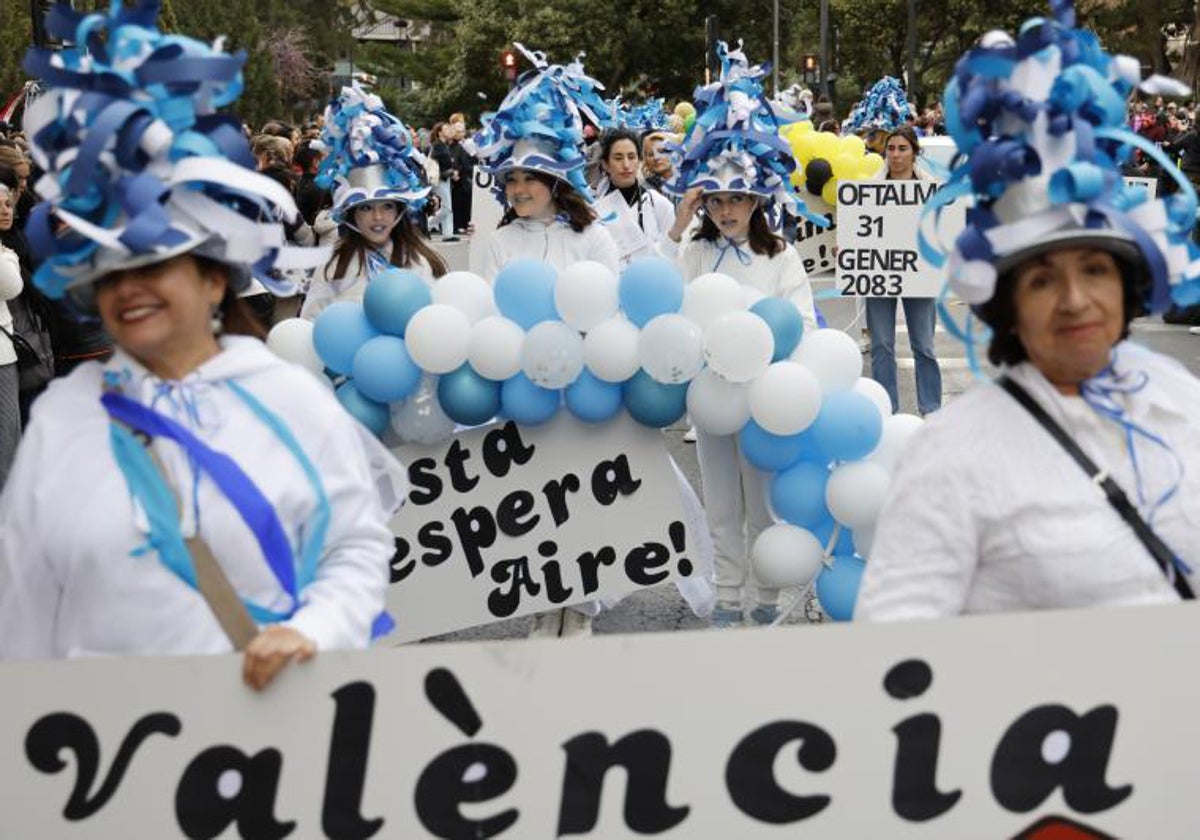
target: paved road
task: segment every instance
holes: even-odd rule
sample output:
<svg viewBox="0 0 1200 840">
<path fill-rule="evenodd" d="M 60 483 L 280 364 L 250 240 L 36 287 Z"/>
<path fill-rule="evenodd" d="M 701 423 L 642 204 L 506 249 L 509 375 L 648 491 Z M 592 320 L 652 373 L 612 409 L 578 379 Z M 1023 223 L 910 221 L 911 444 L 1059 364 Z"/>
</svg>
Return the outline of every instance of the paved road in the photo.
<svg viewBox="0 0 1200 840">
<path fill-rule="evenodd" d="M 700 629 L 707 627 L 707 622 L 693 615 L 672 585 L 637 592 L 594 621 L 595 633 L 629 633 Z M 1159 352 L 1173 356 L 1200 377 L 1200 336 L 1189 335 L 1186 327 L 1165 324 L 1156 318 L 1140 320 L 1133 325 L 1133 338 Z M 935 338 L 935 349 L 942 365 L 944 402 L 948 402 L 964 392 L 976 381 L 964 357 L 963 346 L 939 325 Z M 436 637 L 440 641 L 521 638 L 528 633 L 533 619 L 524 617 Z M 663 432 L 669 451 L 693 486 L 703 495 L 694 446 L 682 441 L 687 425 L 681 423 Z M 911 352 L 907 345 L 905 327 L 898 323 L 896 348 L 900 373 L 901 412 L 916 413 L 916 399 Z M 835 299 L 821 302 L 821 308 L 830 326 L 848 330 L 858 338 L 861 323 L 856 321 L 854 301 Z M 823 618 L 810 599 L 801 597 L 803 593 L 785 593 L 785 598 L 798 598 L 797 607 L 786 623 L 818 622 Z M 467 246 L 465 242 L 437 245 L 447 257 L 453 270 L 467 269 Z M 832 283 L 818 279 L 813 285 L 819 291 Z M 864 376 L 869 372 L 869 355 L 864 354 Z"/>
</svg>

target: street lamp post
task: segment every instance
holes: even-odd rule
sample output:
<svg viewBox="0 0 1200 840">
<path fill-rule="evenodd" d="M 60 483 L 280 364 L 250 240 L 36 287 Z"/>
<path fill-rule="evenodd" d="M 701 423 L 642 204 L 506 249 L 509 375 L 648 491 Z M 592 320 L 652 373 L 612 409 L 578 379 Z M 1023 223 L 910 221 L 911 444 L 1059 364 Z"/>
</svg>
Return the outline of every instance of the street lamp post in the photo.
<svg viewBox="0 0 1200 840">
<path fill-rule="evenodd" d="M 779 66 L 780 60 L 779 55 L 780 31 L 779 14 L 779 0 L 774 0 L 773 5 L 773 87 L 775 96 L 779 97 Z"/>
<path fill-rule="evenodd" d="M 820 0 L 819 25 L 820 40 L 818 70 L 820 94 L 829 97 L 829 92 L 827 71 L 829 62 L 828 37 L 829 21 L 829 0 Z"/>
</svg>

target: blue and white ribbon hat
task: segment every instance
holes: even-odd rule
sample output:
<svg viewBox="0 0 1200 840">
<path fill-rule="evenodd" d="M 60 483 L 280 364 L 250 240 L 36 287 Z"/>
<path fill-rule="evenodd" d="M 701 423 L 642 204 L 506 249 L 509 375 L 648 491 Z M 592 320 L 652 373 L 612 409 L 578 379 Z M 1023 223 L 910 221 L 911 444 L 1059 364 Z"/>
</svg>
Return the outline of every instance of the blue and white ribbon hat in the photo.
<svg viewBox="0 0 1200 840">
<path fill-rule="evenodd" d="M 622 103 L 618 106 L 617 121 L 620 126 L 641 135 L 649 133 L 667 132 L 669 128 L 668 116 L 662 98 L 652 98 L 638 105 L 629 106 Z"/>
<path fill-rule="evenodd" d="M 1183 96 L 1189 91 L 1182 84 L 1157 75 L 1143 82 L 1137 58 L 1106 53 L 1093 33 L 1076 28 L 1071 0 L 1051 0 L 1051 17 L 1029 19 L 1014 39 L 1004 32 L 990 32 L 960 59 L 944 93 L 945 125 L 966 158 L 926 210 L 919 245 L 934 266 L 945 263 L 945 253 L 925 235 L 926 223 L 937 216 L 940 206 L 959 196 L 974 195 L 975 206 L 967 210 L 967 225 L 948 254 L 948 286 L 969 304 L 982 304 L 993 296 L 998 275 L 1031 256 L 1069 241 L 1137 257 L 1149 280 L 1145 302 L 1151 312 L 1163 311 L 1173 301 L 1183 306 L 1200 301 L 1200 251 L 1188 238 L 1195 222 L 1197 202 L 1193 187 L 1161 150 L 1125 127 L 1125 102 L 1136 86 L 1150 93 Z M 1119 167 L 1137 147 L 1154 160 L 1180 185 L 1177 194 L 1151 200 L 1146 192 L 1126 187 Z"/>
<path fill-rule="evenodd" d="M 584 73 L 580 55 L 567 66 L 549 64 L 544 53 L 530 51 L 517 42 L 514 46 L 535 66 L 506 97 L 490 121 L 464 145 L 477 156 L 483 169 L 496 177 L 492 192 L 504 203 L 504 174 L 516 169 L 540 172 L 564 181 L 590 202 L 593 198 L 584 176 L 583 129 L 585 116 L 599 131 L 615 126 L 615 106 L 599 96 L 604 86 Z"/>
<path fill-rule="evenodd" d="M 276 294 L 293 294 L 294 286 L 279 278 L 284 271 L 313 268 L 329 256 L 324 250 L 288 247 L 283 223 L 299 215 L 291 194 L 276 182 L 254 171 L 254 161 L 238 119 L 217 112 L 241 95 L 244 54 L 224 54 L 219 40 L 213 45 L 157 31 L 158 0 L 142 0 L 130 8 L 115 0 L 107 13 L 79 14 L 62 2 L 50 8 L 46 30 L 68 45 L 61 51 L 31 48 L 25 59 L 25 71 L 45 82 L 48 90 L 28 107 L 24 122 L 34 160 L 45 173 L 34 186 L 42 200 L 32 212 L 26 230 L 33 252 L 44 261 L 33 279 L 40 290 L 55 298 L 117 270 L 151 264 L 189 251 L 230 265 L 233 288 L 244 289 L 252 274 Z"/>
<path fill-rule="evenodd" d="M 347 221 L 347 214 L 356 206 L 366 202 L 390 200 L 420 206 L 430 191 L 425 178 L 425 157 L 416 147 L 411 133 L 399 118 L 388 112 L 378 95 L 366 93 L 355 84 L 342 89 L 339 97 L 332 101 L 326 110 L 321 140 L 329 152 L 322 162 L 316 178 L 318 185 L 334 190 L 331 216 L 338 224 Z"/>
<path fill-rule="evenodd" d="M 913 114 L 905 92 L 900 82 L 892 77 L 884 77 L 874 84 L 855 106 L 842 124 L 842 134 L 850 134 L 877 131 L 890 132 L 904 124 Z"/>
<path fill-rule="evenodd" d="M 665 144 L 682 155 L 673 177 L 663 187 L 668 192 L 679 196 L 695 186 L 707 192 L 735 192 L 755 195 L 763 199 L 768 216 L 773 223 L 779 208 L 811 220 L 823 228 L 829 222 L 808 209 L 791 181 L 796 162 L 789 144 L 779 134 L 780 126 L 801 120 L 801 115 L 780 109 L 764 96 L 762 82 L 769 68 L 764 65 L 750 66 L 742 49 L 730 50 L 724 42 L 717 42 L 717 52 L 721 62 L 720 79 L 706 86 L 698 87 L 693 96 L 697 117 L 681 144 Z"/>
</svg>

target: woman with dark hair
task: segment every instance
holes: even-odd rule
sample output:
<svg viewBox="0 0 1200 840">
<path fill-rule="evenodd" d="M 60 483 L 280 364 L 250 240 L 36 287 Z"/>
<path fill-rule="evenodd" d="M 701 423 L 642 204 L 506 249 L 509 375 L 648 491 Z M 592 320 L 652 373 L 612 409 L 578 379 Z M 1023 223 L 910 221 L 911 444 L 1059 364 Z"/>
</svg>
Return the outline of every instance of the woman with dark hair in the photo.
<svg viewBox="0 0 1200 840">
<path fill-rule="evenodd" d="M 934 335 L 937 317 L 934 298 L 903 297 L 902 301 L 911 349 L 914 357 L 918 413 L 924 416 L 938 409 L 942 401 L 942 378 L 934 347 Z M 889 394 L 893 411 L 900 411 L 897 379 L 898 375 L 895 348 L 897 299 L 892 297 L 871 297 L 865 301 L 867 325 L 870 335 L 871 375 Z M 885 164 L 878 177 L 888 180 L 932 180 L 919 163 L 920 143 L 912 126 L 904 125 L 885 133 L 883 141 Z"/>
<path fill-rule="evenodd" d="M 361 300 L 370 281 L 377 273 L 395 266 L 412 270 L 430 285 L 447 271 L 446 263 L 419 232 L 411 213 L 421 211 L 430 189 L 424 182 L 424 156 L 416 149 L 405 125 L 385 109 L 381 100 L 356 87 L 345 88 L 326 113 L 322 142 L 330 151 L 321 165 L 318 183 L 335 185 L 331 218 L 342 230 L 327 265 L 312 281 L 300 317 L 315 319 L 329 304 L 339 300 Z"/>
<path fill-rule="evenodd" d="M 156 136 L 150 160 L 92 161 L 87 207 L 63 189 L 34 212 L 70 230 L 69 238 L 32 226 L 31 245 L 44 261 L 34 280 L 52 297 L 67 294 L 99 316 L 117 347 L 110 361 L 85 363 L 52 384 L 36 405 L 0 505 L 0 659 L 33 659 L 96 656 L 243 653 L 242 680 L 260 691 L 289 663 L 310 660 L 320 650 L 367 647 L 382 614 L 392 540 L 387 524 L 403 496 L 404 472 L 312 374 L 275 356 L 258 339 L 235 333 L 256 327 L 236 293 L 248 282 L 251 262 L 270 280 L 268 272 L 311 265 L 303 249 L 282 248 L 279 221 L 297 216 L 293 201 L 276 183 L 219 155 L 191 156 L 184 148 L 229 149 L 230 138 L 195 137 L 225 126 L 212 118 L 210 103 L 227 95 L 209 79 L 179 78 L 181 89 L 205 90 L 194 118 L 171 126 L 178 136 Z M 55 87 L 37 103 L 65 126 L 52 147 L 36 149 L 51 178 L 63 185 L 93 144 L 102 148 L 105 125 L 67 119 L 78 91 Z M 150 172 L 172 186 L 150 200 L 160 229 L 133 234 L 140 203 L 127 185 Z M 140 106 L 166 92 L 153 85 L 129 98 Z M 98 74 L 115 72 L 93 54 L 83 66 Z M 120 8 L 92 30 L 119 25 Z M 35 51 L 29 60 L 45 67 L 50 57 Z M 139 69 L 125 64 L 120 70 L 136 80 Z M 102 228 L 83 216 L 93 213 L 108 223 Z M 81 15 L 65 22 L 73 32 Z"/>
<path fill-rule="evenodd" d="M 645 186 L 639 179 L 640 153 L 637 135 L 624 128 L 606 131 L 599 140 L 601 164 L 605 173 L 598 186 L 597 214 L 606 219 L 605 226 L 617 246 L 622 268 L 638 257 L 654 255 L 656 246 L 674 222 L 674 208 L 672 203 L 656 190 Z"/>
<path fill-rule="evenodd" d="M 980 384 L 926 421 L 904 451 L 875 531 L 854 617 L 887 620 L 1048 608 L 1166 603 L 1192 598 L 1200 562 L 1200 383 L 1177 362 L 1127 340 L 1130 321 L 1144 309 L 1161 309 L 1171 300 L 1197 299 L 1200 265 L 1187 242 L 1197 199 L 1183 175 L 1161 158 L 1182 188 L 1177 195 L 1153 200 L 1126 187 L 1115 168 L 1136 147 L 1158 155 L 1151 144 L 1123 127 L 1120 109 L 1096 110 L 1089 97 L 1052 105 L 1067 131 L 1047 134 L 1019 117 L 1043 106 L 990 73 L 975 76 L 969 66 L 946 96 L 970 100 L 987 119 L 959 118 L 946 126 L 972 161 L 1020 150 L 1046 167 L 1016 167 L 977 171 L 964 164 L 952 174 L 952 183 L 971 177 L 976 209 L 950 255 L 948 285 L 991 328 L 988 355 L 1002 369 L 997 381 Z M 1062 73 L 1116 59 L 1094 53 L 1094 35 L 1074 29 L 1070 3 L 1057 5 L 1053 17 L 1025 24 L 1021 38 L 1042 44 L 1044 50 L 1019 62 L 1010 79 L 1041 71 L 1046 55 L 1062 56 Z M 994 32 L 971 54 L 980 69 L 1013 54 L 1014 40 Z M 1120 102 L 1127 90 L 1127 78 L 1096 94 Z M 1087 183 L 1073 176 L 1091 166 Z M 1051 78 L 1039 90 L 1059 89 Z"/>
<path fill-rule="evenodd" d="M 452 146 L 454 128 L 447 122 L 438 122 L 432 129 L 429 156 L 438 166 L 438 178 L 434 190 L 438 202 L 435 216 L 431 222 L 431 227 L 440 230 L 442 242 L 459 241 L 454 232 L 452 187 L 457 178 L 458 171 Z"/>
</svg>

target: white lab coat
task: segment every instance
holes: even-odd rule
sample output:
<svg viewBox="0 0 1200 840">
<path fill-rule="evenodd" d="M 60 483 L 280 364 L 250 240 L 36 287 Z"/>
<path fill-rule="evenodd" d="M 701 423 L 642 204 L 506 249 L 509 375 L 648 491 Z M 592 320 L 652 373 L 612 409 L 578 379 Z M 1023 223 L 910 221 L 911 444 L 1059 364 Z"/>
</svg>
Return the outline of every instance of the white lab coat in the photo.
<svg viewBox="0 0 1200 840">
<path fill-rule="evenodd" d="M 635 259 L 655 255 L 658 242 L 666 237 L 674 222 L 676 208 L 661 193 L 644 186 L 637 206 L 630 206 L 620 191 L 615 189 L 602 196 L 597 202 L 595 209 L 600 219 L 616 244 L 622 269 Z"/>
<path fill-rule="evenodd" d="M 580 232 L 574 231 L 567 223 L 554 219 L 546 221 L 518 218 L 491 233 L 482 260 L 479 274 L 489 282 L 494 282 L 496 276 L 505 265 L 517 259 L 531 259 L 544 261 L 559 271 L 578 262 L 588 260 L 599 262 L 617 273 L 620 268 L 618 251 L 613 239 L 602 224 L 593 223 Z"/>
</svg>

